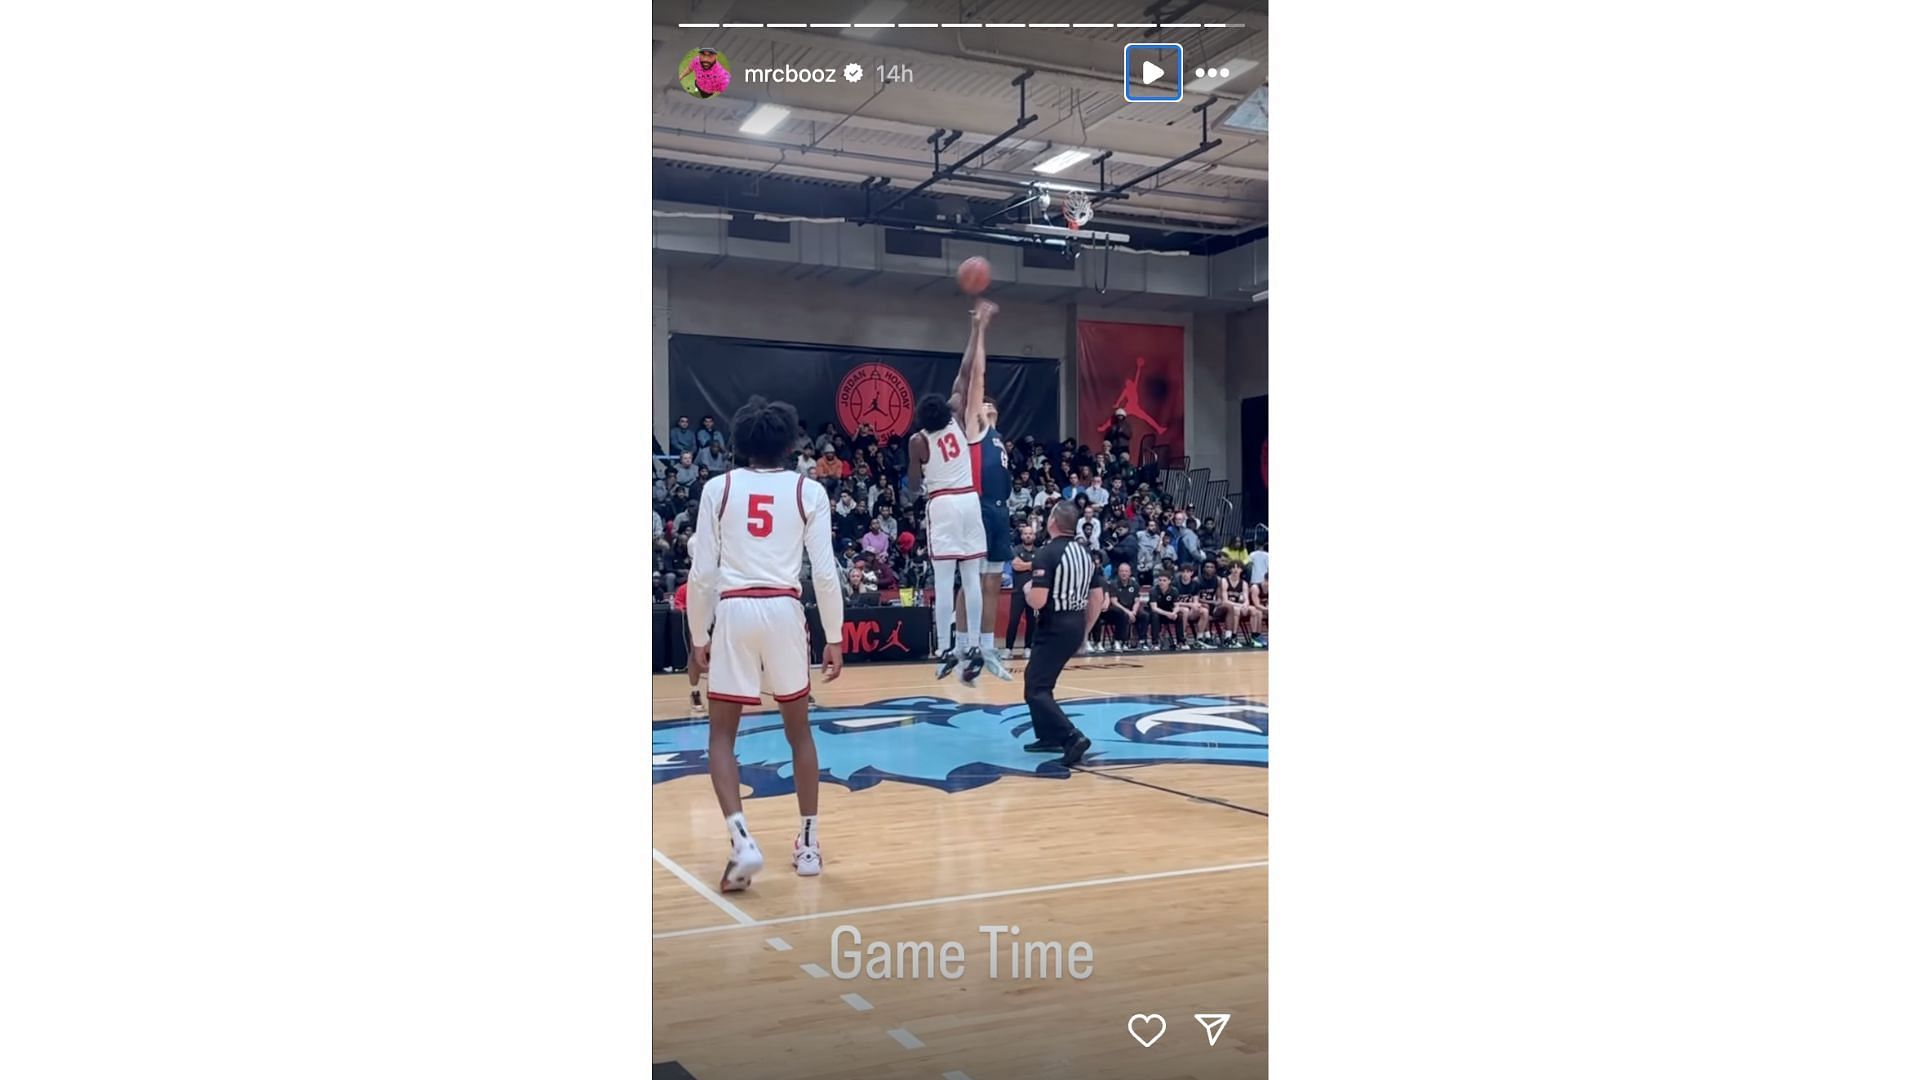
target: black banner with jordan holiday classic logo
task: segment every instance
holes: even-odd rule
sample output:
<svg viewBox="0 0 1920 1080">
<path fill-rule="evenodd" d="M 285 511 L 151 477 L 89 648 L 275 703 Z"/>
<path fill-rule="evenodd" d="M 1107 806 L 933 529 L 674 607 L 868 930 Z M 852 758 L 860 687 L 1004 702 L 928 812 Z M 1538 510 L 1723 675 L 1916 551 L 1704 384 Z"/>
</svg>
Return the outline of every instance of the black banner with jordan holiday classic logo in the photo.
<svg viewBox="0 0 1920 1080">
<path fill-rule="evenodd" d="M 877 350 L 696 335 L 676 334 L 669 339 L 669 418 L 687 415 L 698 428 L 701 417 L 712 414 L 724 429 L 733 413 L 754 393 L 793 404 L 813 435 L 826 423 L 851 436 L 870 423 L 876 433 L 904 437 L 911 426 L 915 401 L 926 393 L 948 394 L 959 371 L 960 354 L 902 350 Z M 998 402 L 1002 436 L 1013 441 L 1028 435 L 1048 442 L 1059 438 L 1059 360 L 988 356 L 986 390 Z"/>
</svg>

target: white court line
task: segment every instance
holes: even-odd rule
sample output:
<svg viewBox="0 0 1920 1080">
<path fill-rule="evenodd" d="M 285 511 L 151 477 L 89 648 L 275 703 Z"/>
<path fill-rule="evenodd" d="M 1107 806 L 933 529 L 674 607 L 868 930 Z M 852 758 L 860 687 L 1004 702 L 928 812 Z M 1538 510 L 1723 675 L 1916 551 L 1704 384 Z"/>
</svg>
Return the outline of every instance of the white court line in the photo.
<svg viewBox="0 0 1920 1080">
<path fill-rule="evenodd" d="M 1269 860 L 1262 859 L 1249 862 L 1094 879 L 1063 883 L 958 895 L 780 917 L 748 922 L 752 925 L 761 926 L 801 922 L 859 914 L 873 913 L 1012 896 L 1040 894 L 1111 885 L 1124 884 L 1267 867 Z M 734 924 L 703 927 L 652 934 L 655 940 L 706 934 L 734 929 Z"/>
<path fill-rule="evenodd" d="M 755 920 L 700 881 L 656 848 L 653 851 L 653 858 L 697 893 L 735 920 L 737 925 L 755 925 Z"/>
<path fill-rule="evenodd" d="M 873 1006 L 857 993 L 841 994 L 841 1000 L 857 1011 L 861 1012 L 873 1010 Z"/>
<path fill-rule="evenodd" d="M 803 971 L 815 978 L 825 978 L 829 975 L 825 969 L 814 963 L 806 963 L 801 965 Z"/>
<path fill-rule="evenodd" d="M 776 951 L 783 952 L 792 950 L 792 946 L 781 938 L 777 937 L 772 937 L 767 939 L 767 944 Z"/>
<path fill-rule="evenodd" d="M 926 1045 L 905 1028 L 888 1029 L 887 1034 L 905 1048 L 912 1050 L 922 1048 Z"/>
<path fill-rule="evenodd" d="M 972 1080 L 969 1076 L 961 1071 L 956 1070 L 947 1072 L 943 1074 L 942 1080 Z"/>
</svg>

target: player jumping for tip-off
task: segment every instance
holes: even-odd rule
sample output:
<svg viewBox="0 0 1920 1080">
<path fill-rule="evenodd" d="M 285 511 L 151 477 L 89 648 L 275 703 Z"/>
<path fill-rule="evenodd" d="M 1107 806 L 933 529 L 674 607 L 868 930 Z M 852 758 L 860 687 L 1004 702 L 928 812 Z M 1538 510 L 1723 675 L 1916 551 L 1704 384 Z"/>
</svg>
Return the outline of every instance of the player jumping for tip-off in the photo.
<svg viewBox="0 0 1920 1080">
<path fill-rule="evenodd" d="M 951 397 L 932 394 L 922 397 L 916 409 L 916 432 L 910 440 L 908 485 L 910 492 L 926 491 L 929 550 L 935 569 L 935 624 L 939 639 L 938 678 L 945 678 L 965 659 L 962 681 L 972 686 L 983 667 L 1000 679 L 1012 679 L 982 630 L 984 620 L 980 577 L 988 549 L 975 473 L 973 446 L 989 428 L 985 415 L 985 329 L 999 308 L 983 298 L 974 303 L 970 338 Z M 957 631 L 953 628 L 955 573 L 964 591 L 967 628 Z"/>
</svg>

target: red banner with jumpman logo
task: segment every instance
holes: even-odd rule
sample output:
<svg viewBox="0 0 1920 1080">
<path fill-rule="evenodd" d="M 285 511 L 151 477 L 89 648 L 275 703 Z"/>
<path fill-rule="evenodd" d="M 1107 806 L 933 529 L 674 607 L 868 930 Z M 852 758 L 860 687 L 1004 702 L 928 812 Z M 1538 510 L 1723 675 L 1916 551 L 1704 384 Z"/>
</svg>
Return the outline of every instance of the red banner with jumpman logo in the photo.
<svg viewBox="0 0 1920 1080">
<path fill-rule="evenodd" d="M 1184 455 L 1184 330 L 1181 326 L 1111 322 L 1081 321 L 1077 324 L 1078 354 L 1078 438 L 1098 452 L 1116 412 L 1124 410 L 1134 464 L 1141 463 L 1143 446 L 1160 448 L 1165 463 Z"/>
</svg>

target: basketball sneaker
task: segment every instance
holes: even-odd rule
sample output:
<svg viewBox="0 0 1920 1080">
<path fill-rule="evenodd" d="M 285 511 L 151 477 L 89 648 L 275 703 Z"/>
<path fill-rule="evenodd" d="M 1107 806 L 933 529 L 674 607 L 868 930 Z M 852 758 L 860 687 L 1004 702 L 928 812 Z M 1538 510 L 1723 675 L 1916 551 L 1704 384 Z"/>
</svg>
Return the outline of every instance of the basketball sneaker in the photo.
<svg viewBox="0 0 1920 1080">
<path fill-rule="evenodd" d="M 744 891 L 751 883 L 752 879 L 764 866 L 764 858 L 754 840 L 749 837 L 735 842 L 721 880 L 720 892 Z"/>
<path fill-rule="evenodd" d="M 696 717 L 707 717 L 707 708 L 703 694 L 697 689 L 693 689 L 690 693 L 690 700 L 691 716 Z"/>
<path fill-rule="evenodd" d="M 1003 681 L 1011 681 L 1013 676 L 997 652 L 993 650 L 989 650 L 986 655 L 985 662 L 985 668 L 988 673 Z"/>
<path fill-rule="evenodd" d="M 961 680 L 964 685 L 971 687 L 975 685 L 978 678 L 985 665 L 985 661 L 982 651 L 976 647 L 969 650 L 966 657 L 966 663 L 961 675 Z"/>
<path fill-rule="evenodd" d="M 943 679 L 949 676 L 959 664 L 961 659 L 950 649 L 937 657 L 936 679 Z"/>
<path fill-rule="evenodd" d="M 796 836 L 792 863 L 798 876 L 818 876 L 821 872 L 823 864 L 819 848 L 815 846 L 803 846 L 799 837 Z"/>
</svg>

